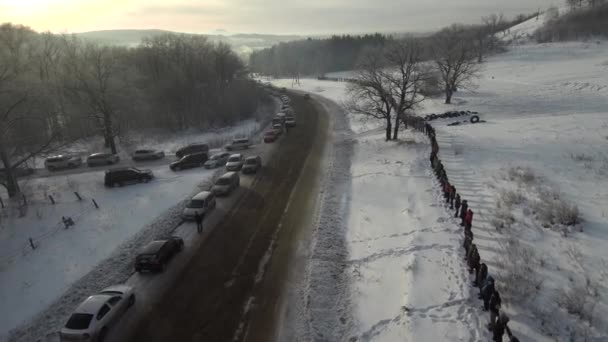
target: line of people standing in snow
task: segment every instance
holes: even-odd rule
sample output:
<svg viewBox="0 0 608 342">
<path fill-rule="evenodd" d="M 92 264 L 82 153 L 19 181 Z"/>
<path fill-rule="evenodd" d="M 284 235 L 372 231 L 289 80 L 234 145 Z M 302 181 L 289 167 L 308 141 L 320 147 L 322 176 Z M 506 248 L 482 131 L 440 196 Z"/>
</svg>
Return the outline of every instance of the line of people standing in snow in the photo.
<svg viewBox="0 0 608 342">
<path fill-rule="evenodd" d="M 494 279 L 488 271 L 487 265 L 482 262 L 477 247 L 473 241 L 472 223 L 474 214 L 466 199 L 462 199 L 455 186 L 449 182 L 446 170 L 438 156 L 439 152 L 439 146 L 436 139 L 435 129 L 427 122 L 421 118 L 414 117 L 407 119 L 406 124 L 426 134 L 431 142 L 430 164 L 440 184 L 447 206 L 454 211 L 454 216 L 460 219 L 460 224 L 463 228 L 465 257 L 469 271 L 474 276 L 473 285 L 479 289 L 479 299 L 483 299 L 483 311 L 490 311 L 490 320 L 488 326 L 495 342 L 502 342 L 504 334 L 507 334 L 511 342 L 520 341 L 513 335 L 508 326 L 509 318 L 506 314 L 500 312 L 501 304 L 500 294 L 495 287 Z"/>
</svg>

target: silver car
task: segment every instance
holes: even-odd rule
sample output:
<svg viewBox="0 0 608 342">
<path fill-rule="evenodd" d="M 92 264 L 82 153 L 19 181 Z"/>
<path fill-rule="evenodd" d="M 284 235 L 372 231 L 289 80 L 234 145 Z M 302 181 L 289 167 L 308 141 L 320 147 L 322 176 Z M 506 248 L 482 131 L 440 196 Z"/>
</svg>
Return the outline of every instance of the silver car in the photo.
<svg viewBox="0 0 608 342">
<path fill-rule="evenodd" d="M 226 171 L 240 171 L 243 166 L 244 162 L 244 158 L 242 154 L 232 154 L 229 158 L 226 164 Z"/>
<path fill-rule="evenodd" d="M 165 158 L 165 153 L 162 151 L 147 149 L 141 149 L 135 151 L 132 156 L 132 159 L 135 161 L 156 160 Z"/>
<path fill-rule="evenodd" d="M 223 152 L 215 154 L 206 162 L 205 161 L 204 167 L 207 169 L 211 169 L 219 167 L 225 165 L 230 155 L 230 153 L 226 152 Z"/>
<path fill-rule="evenodd" d="M 48 170 L 52 171 L 61 169 L 72 168 L 76 168 L 82 164 L 82 158 L 79 156 L 65 154 L 62 155 L 58 155 L 49 157 L 45 161 L 45 165 Z"/>
<path fill-rule="evenodd" d="M 88 156 L 87 161 L 87 165 L 90 166 L 94 166 L 109 165 L 113 164 L 118 163 L 120 159 L 118 155 L 114 154 L 106 153 L 95 153 Z"/>
<path fill-rule="evenodd" d="M 132 287 L 125 285 L 116 285 L 105 289 L 98 294 L 89 297 L 77 307 L 60 332 L 60 340 L 65 342 L 72 341 L 84 341 L 103 342 L 111 326 L 117 323 L 124 314 L 135 302 L 135 295 Z"/>
</svg>

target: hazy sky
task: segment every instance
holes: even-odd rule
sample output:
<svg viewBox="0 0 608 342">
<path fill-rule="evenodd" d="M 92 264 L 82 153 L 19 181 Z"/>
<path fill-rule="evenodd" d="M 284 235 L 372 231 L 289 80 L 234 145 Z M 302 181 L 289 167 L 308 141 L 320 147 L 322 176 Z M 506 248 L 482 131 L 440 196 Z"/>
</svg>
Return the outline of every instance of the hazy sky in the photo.
<svg viewBox="0 0 608 342">
<path fill-rule="evenodd" d="M 553 4 L 561 4 L 564 0 L 164 0 L 0 0 L 0 22 L 9 22 L 25 24 L 39 31 L 50 30 L 54 32 L 78 32 L 103 29 L 154 28 L 185 32 L 203 33 L 221 29 L 231 32 L 290 34 L 318 34 L 356 32 L 430 31 L 454 22 L 474 23 L 478 21 L 481 16 L 496 12 L 502 12 L 509 17 L 518 13 L 528 13 L 539 9 L 544 9 Z"/>
</svg>

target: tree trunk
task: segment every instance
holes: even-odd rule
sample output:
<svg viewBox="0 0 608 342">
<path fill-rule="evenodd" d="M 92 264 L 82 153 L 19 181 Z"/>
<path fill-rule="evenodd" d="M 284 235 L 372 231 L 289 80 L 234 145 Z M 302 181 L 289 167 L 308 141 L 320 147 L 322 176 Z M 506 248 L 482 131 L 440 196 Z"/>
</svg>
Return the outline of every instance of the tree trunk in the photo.
<svg viewBox="0 0 608 342">
<path fill-rule="evenodd" d="M 395 124 L 393 130 L 394 128 L 393 135 L 393 140 L 397 140 L 398 139 L 398 135 L 400 123 L 400 115 L 396 115 L 395 118 Z"/>
<path fill-rule="evenodd" d="M 112 154 L 116 154 L 117 150 L 114 138 L 112 127 L 112 122 L 111 117 L 109 113 L 104 113 L 104 137 L 106 145 L 106 147 L 110 148 Z"/>
<path fill-rule="evenodd" d="M 391 139 L 391 137 L 392 125 L 391 120 L 389 116 L 386 121 L 386 141 L 390 141 Z"/>
<path fill-rule="evenodd" d="M 7 190 L 9 198 L 14 198 L 20 191 L 18 181 L 15 175 L 15 170 L 11 166 L 10 161 L 7 154 L 5 150 L 0 146 L 0 158 L 3 162 L 5 171 L 4 172 L 4 184 Z"/>
<path fill-rule="evenodd" d="M 446 86 L 445 91 L 445 104 L 451 104 L 451 101 L 453 93 L 452 88 L 450 86 Z"/>
</svg>

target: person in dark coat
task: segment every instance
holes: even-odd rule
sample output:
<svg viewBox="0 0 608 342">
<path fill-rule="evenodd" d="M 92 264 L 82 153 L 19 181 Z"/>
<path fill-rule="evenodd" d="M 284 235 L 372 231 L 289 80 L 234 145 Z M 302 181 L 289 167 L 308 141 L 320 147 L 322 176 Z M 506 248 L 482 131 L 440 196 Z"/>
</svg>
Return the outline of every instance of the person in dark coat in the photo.
<svg viewBox="0 0 608 342">
<path fill-rule="evenodd" d="M 470 209 L 468 209 L 465 215 L 465 230 L 471 230 L 472 224 L 473 215 L 473 211 Z"/>
<path fill-rule="evenodd" d="M 499 292 L 495 289 L 494 292 L 491 296 L 489 302 L 490 317 L 490 321 L 488 327 L 491 332 L 494 329 L 501 305 L 501 298 Z"/>
<path fill-rule="evenodd" d="M 507 324 L 508 324 L 509 320 L 508 316 L 506 314 L 502 313 L 498 319 L 493 330 L 493 341 L 496 342 L 502 342 L 503 340 L 502 338 L 505 332 L 507 332 L 507 335 L 512 338 L 512 334 Z"/>
<path fill-rule="evenodd" d="M 485 263 L 481 263 L 479 270 L 479 272 L 477 274 L 474 284 L 475 287 L 481 288 L 482 285 L 486 278 L 488 274 L 488 269 L 486 264 Z"/>
<path fill-rule="evenodd" d="M 482 294 L 481 292 L 483 303 L 484 301 L 483 310 L 488 312 L 489 308 L 489 304 L 491 296 L 494 293 L 495 289 L 494 279 L 492 278 L 488 280 L 482 289 Z"/>
<path fill-rule="evenodd" d="M 465 224 L 465 217 L 468 207 L 468 202 L 467 200 L 463 200 L 462 202 L 460 214 L 461 220 L 461 226 L 464 226 Z"/>
<path fill-rule="evenodd" d="M 468 260 L 469 253 L 471 246 L 473 242 L 473 235 L 471 231 L 470 230 L 470 234 L 466 233 L 465 234 L 463 245 L 463 246 L 465 250 L 465 259 Z"/>
<path fill-rule="evenodd" d="M 479 253 L 476 246 L 474 252 L 472 256 L 471 265 L 471 271 L 473 271 L 469 273 L 473 273 L 476 276 L 479 271 L 480 265 L 480 261 L 481 261 Z"/>
<path fill-rule="evenodd" d="M 467 256 L 467 261 L 469 268 L 470 273 L 473 273 L 473 270 L 475 265 L 475 261 L 479 259 L 479 256 L 477 248 L 475 244 L 473 242 L 470 247 Z"/>
<path fill-rule="evenodd" d="M 196 213 L 195 211 L 195 216 L 194 216 L 197 227 L 197 232 L 200 233 L 202 232 L 203 228 L 202 221 L 203 223 L 203 217 L 199 214 L 198 210 Z"/>
<path fill-rule="evenodd" d="M 455 216 L 453 217 L 458 217 L 459 211 L 461 204 L 461 198 L 459 194 L 456 194 L 455 197 Z"/>
<path fill-rule="evenodd" d="M 449 202 L 451 196 L 450 191 L 451 193 L 451 187 L 450 183 L 446 181 L 443 186 L 444 198 L 446 199 L 446 203 L 450 203 Z"/>
<path fill-rule="evenodd" d="M 450 209 L 454 209 L 454 202 L 456 194 L 456 189 L 454 185 L 451 185 L 450 198 Z"/>
</svg>

